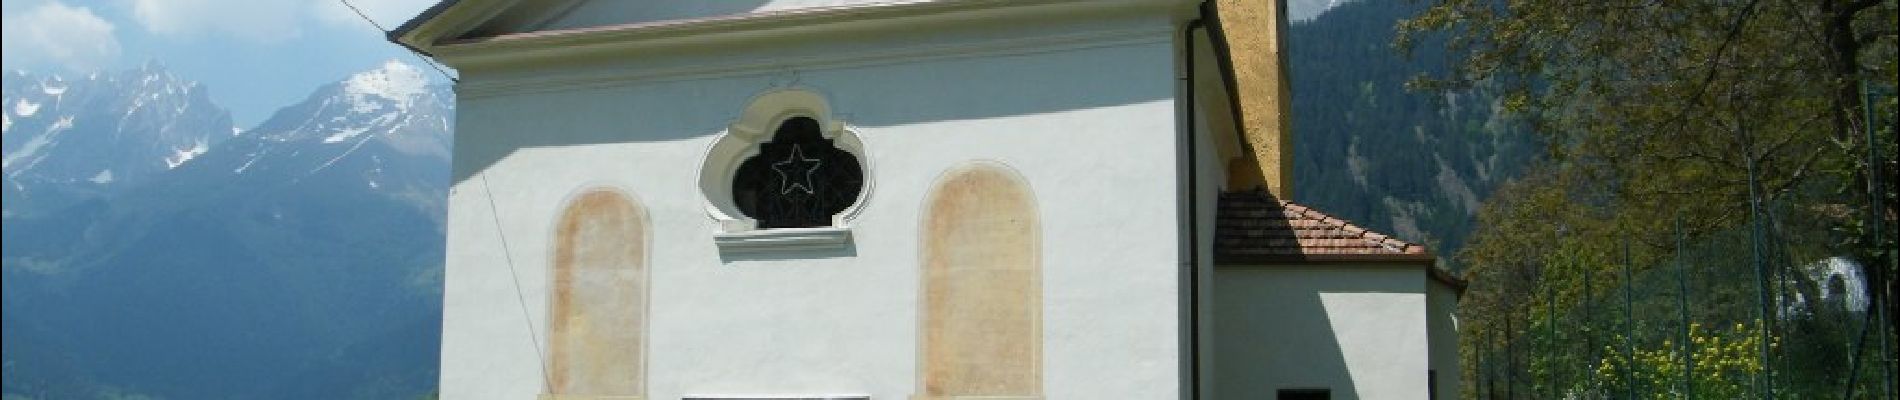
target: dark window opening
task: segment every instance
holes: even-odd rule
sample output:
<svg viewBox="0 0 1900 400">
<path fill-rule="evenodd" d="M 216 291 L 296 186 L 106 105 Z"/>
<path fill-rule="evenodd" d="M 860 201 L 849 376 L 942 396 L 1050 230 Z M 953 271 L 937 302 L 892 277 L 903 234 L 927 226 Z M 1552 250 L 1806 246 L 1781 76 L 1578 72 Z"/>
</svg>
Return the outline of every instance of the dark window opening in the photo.
<svg viewBox="0 0 1900 400">
<path fill-rule="evenodd" d="M 761 143 L 759 153 L 740 164 L 732 183 L 732 191 L 737 208 L 746 215 L 756 220 L 761 229 L 831 226 L 833 217 L 855 202 L 863 187 L 863 169 L 854 155 L 836 147 L 832 140 L 823 136 L 817 121 L 806 117 L 794 117 L 782 122 L 770 141 Z"/>
<path fill-rule="evenodd" d="M 1330 400 L 1330 389 L 1280 389 L 1277 394 L 1277 400 Z"/>
</svg>

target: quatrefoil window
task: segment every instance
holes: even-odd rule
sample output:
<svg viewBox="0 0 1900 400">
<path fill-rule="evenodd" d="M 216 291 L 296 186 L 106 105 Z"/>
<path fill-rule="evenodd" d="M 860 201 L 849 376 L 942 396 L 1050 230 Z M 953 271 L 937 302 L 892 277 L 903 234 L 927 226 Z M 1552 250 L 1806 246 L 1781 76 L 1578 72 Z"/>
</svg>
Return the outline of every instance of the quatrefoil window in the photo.
<svg viewBox="0 0 1900 400">
<path fill-rule="evenodd" d="M 841 213 L 857 201 L 864 184 L 863 169 L 856 156 L 838 147 L 832 139 L 826 138 L 819 123 L 810 117 L 789 117 L 779 124 L 770 141 L 760 143 L 758 153 L 742 162 L 734 173 L 731 188 L 733 202 L 740 212 L 757 221 L 757 227 L 763 229 L 817 227 L 831 226 L 835 215 Z"/>
</svg>

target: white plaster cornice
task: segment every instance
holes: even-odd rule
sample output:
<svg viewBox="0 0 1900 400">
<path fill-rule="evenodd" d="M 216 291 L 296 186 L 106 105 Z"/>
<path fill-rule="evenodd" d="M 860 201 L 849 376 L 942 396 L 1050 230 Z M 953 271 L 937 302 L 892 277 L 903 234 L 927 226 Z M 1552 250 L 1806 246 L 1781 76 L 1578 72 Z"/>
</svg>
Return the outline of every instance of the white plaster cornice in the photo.
<svg viewBox="0 0 1900 400">
<path fill-rule="evenodd" d="M 1026 20 L 1071 18 L 1075 15 L 1145 9 L 1152 10 L 1170 8 L 1177 0 L 921 0 L 800 9 L 561 30 L 540 31 L 434 43 L 425 49 L 450 66 L 467 71 L 518 68 L 525 65 L 546 65 L 609 57 L 639 56 L 676 49 L 701 49 L 830 34 L 886 30 L 903 31 L 925 24 L 980 23 L 1011 18 Z"/>
<path fill-rule="evenodd" d="M 1047 36 L 900 48 L 885 48 L 816 54 L 810 56 L 713 64 L 701 64 L 656 68 L 617 68 L 589 71 L 543 74 L 513 78 L 493 78 L 465 81 L 457 86 L 457 96 L 463 98 L 480 98 L 489 96 L 628 86 L 645 83 L 784 73 L 788 69 L 819 70 L 1013 55 L 1046 53 L 1084 49 L 1160 43 L 1171 40 L 1171 27 L 1157 27 L 1089 31 Z"/>
</svg>

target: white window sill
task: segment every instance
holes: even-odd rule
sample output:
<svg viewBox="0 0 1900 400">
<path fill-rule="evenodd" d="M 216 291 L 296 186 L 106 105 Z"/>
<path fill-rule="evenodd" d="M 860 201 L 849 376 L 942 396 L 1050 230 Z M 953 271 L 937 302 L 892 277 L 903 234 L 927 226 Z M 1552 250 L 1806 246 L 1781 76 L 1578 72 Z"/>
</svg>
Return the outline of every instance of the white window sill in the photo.
<svg viewBox="0 0 1900 400">
<path fill-rule="evenodd" d="M 843 248 L 851 241 L 851 232 L 849 227 L 819 227 L 815 228 L 791 228 L 765 229 L 735 233 L 719 233 L 714 235 L 714 241 L 722 253 L 744 253 L 795 250 L 823 250 Z"/>
</svg>

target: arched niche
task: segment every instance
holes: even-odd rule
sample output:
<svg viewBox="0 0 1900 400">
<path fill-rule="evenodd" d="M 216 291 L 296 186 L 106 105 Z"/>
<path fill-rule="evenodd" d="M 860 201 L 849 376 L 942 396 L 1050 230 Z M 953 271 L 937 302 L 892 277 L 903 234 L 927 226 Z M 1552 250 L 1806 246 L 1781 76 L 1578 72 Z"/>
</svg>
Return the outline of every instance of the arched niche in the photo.
<svg viewBox="0 0 1900 400">
<path fill-rule="evenodd" d="M 650 245 L 648 217 L 643 207 L 633 198 L 613 189 L 588 189 L 571 198 L 556 224 L 549 302 L 549 332 L 548 399 L 625 399 L 642 397 L 645 389 L 645 351 L 647 287 L 647 262 Z"/>
<path fill-rule="evenodd" d="M 816 122 L 819 134 L 837 148 L 855 157 L 861 171 L 862 183 L 855 200 L 841 211 L 830 216 L 830 228 L 846 228 L 850 220 L 855 218 L 872 191 L 872 167 L 862 139 L 833 113 L 829 103 L 817 92 L 802 88 L 782 88 L 771 90 L 754 97 L 731 124 L 714 141 L 705 154 L 697 181 L 705 202 L 706 213 L 717 222 L 720 234 L 742 234 L 760 229 L 758 221 L 742 212 L 734 197 L 731 183 L 743 162 L 760 154 L 761 144 L 770 141 L 786 121 L 798 118 L 807 118 Z"/>
<path fill-rule="evenodd" d="M 1040 225 L 1033 194 L 1023 177 L 1001 163 L 983 161 L 963 164 L 951 169 L 936 182 L 927 197 L 920 228 L 922 276 L 921 291 L 920 386 L 917 399 L 1040 399 L 1042 394 Z"/>
</svg>

